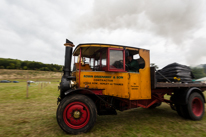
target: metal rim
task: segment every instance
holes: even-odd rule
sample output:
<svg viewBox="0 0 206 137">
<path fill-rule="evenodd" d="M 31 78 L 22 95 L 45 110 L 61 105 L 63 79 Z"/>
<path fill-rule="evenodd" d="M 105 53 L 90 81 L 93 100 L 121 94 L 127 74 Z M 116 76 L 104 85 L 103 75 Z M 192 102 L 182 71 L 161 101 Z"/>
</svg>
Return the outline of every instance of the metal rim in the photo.
<svg viewBox="0 0 206 137">
<path fill-rule="evenodd" d="M 90 111 L 88 107 L 84 103 L 80 102 L 73 102 L 69 104 L 65 107 L 63 114 L 63 118 L 66 125 L 73 129 L 79 129 L 84 127 L 88 124 L 90 117 Z"/>
<path fill-rule="evenodd" d="M 197 97 L 195 97 L 192 101 L 192 110 L 194 115 L 197 116 L 201 116 L 203 112 L 203 107 L 201 99 Z"/>
</svg>

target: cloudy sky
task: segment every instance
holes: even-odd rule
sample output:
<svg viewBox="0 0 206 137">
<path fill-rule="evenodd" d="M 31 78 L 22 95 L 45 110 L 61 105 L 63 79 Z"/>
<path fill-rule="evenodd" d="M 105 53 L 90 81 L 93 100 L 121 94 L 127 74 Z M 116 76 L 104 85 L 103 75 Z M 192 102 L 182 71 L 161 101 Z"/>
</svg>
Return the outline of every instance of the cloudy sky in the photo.
<svg viewBox="0 0 206 137">
<path fill-rule="evenodd" d="M 187 65 L 206 64 L 206 1 L 202 0 L 121 0 L 68 0 L 0 0 L 0 57 L 43 62 L 44 63 L 51 63 L 63 65 L 64 61 L 64 45 L 66 37 L 76 45 L 83 43 L 100 43 L 117 44 L 149 49 L 151 54 L 151 63 L 157 64 L 160 68 L 170 63 L 176 62 Z"/>
</svg>

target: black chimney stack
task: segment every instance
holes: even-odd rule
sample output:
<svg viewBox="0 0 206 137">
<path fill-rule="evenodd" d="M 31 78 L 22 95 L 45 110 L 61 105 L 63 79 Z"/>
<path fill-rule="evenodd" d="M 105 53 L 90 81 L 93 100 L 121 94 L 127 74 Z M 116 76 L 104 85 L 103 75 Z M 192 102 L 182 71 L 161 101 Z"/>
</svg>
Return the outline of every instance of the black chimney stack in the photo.
<svg viewBox="0 0 206 137">
<path fill-rule="evenodd" d="M 64 44 L 65 46 L 65 63 L 63 69 L 63 73 L 64 73 L 61 79 L 60 86 L 59 85 L 60 91 L 60 98 L 63 98 L 65 96 L 64 93 L 66 91 L 70 89 L 71 89 L 71 80 L 74 80 L 75 78 L 75 76 L 71 76 L 71 67 L 72 51 L 74 46 L 72 42 L 67 39 L 66 38 L 66 43 Z"/>
<path fill-rule="evenodd" d="M 66 43 L 64 44 L 65 46 L 65 61 L 63 71 L 64 71 L 64 75 L 66 78 L 70 76 L 71 68 L 71 63 L 72 55 L 72 51 L 74 46 L 72 42 L 67 39 L 66 38 Z"/>
</svg>

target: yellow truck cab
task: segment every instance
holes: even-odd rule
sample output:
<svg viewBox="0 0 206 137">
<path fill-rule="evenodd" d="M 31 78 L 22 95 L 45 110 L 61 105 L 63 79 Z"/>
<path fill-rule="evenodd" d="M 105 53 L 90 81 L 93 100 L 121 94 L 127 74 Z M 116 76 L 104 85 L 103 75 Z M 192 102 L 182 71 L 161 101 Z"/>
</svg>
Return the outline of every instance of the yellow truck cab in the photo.
<svg viewBox="0 0 206 137">
<path fill-rule="evenodd" d="M 81 60 L 84 59 L 84 64 L 77 62 L 75 62 L 75 69 L 73 73 L 76 78 L 77 88 L 86 88 L 91 89 L 102 90 L 102 95 L 114 96 L 116 97 L 125 98 L 130 100 L 147 99 L 151 99 L 150 66 L 149 54 L 149 50 L 142 49 L 123 46 L 118 45 L 100 44 L 79 44 L 73 53 L 73 57 L 81 55 Z M 126 64 L 127 60 L 126 57 L 130 55 L 131 57 L 132 55 L 134 60 L 136 60 L 139 66 L 139 70 L 136 70 L 136 72 L 129 72 L 129 68 L 127 68 Z M 142 81 L 141 78 L 145 78 Z"/>
<path fill-rule="evenodd" d="M 181 83 L 160 83 L 156 81 L 155 69 L 150 66 L 150 51 L 145 49 L 127 46 L 108 44 L 100 44 L 94 43 L 80 44 L 73 50 L 74 44 L 70 41 L 66 39 L 65 48 L 65 62 L 63 70 L 63 74 L 59 88 L 60 90 L 60 94 L 58 98 L 58 106 L 56 115 L 59 126 L 66 132 L 72 134 L 77 134 L 89 131 L 94 125 L 97 115 L 115 115 L 117 114 L 116 110 L 122 111 L 128 109 L 141 107 L 146 108 L 154 108 L 160 105 L 164 102 L 170 105 L 172 109 L 177 111 L 180 116 L 194 120 L 201 120 L 204 114 L 204 106 L 205 98 L 202 92 L 206 89 L 206 85 L 200 84 L 198 85 L 193 83 L 189 84 Z M 171 99 L 169 100 L 164 98 L 165 94 L 170 95 Z M 72 63 L 73 65 L 73 72 L 71 69 Z M 73 64 L 72 62 L 72 54 L 73 56 Z"/>
</svg>

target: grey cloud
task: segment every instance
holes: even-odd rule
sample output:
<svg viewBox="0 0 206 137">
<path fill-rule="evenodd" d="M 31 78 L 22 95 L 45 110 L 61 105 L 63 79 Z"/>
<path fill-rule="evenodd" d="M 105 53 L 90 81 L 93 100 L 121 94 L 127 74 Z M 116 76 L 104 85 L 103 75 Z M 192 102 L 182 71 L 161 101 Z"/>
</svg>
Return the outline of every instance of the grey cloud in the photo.
<svg viewBox="0 0 206 137">
<path fill-rule="evenodd" d="M 186 59 L 188 63 L 189 64 L 195 66 L 193 65 L 197 65 L 202 62 L 205 62 L 206 56 L 206 37 L 200 37 L 195 39 L 194 39 L 190 46 L 188 51 L 187 52 Z"/>
<path fill-rule="evenodd" d="M 197 30 L 200 26 L 201 24 L 203 7 L 202 4 L 205 4 L 200 0 L 196 1 L 180 0 L 163 0 L 165 1 L 161 1 L 161 4 L 156 2 L 157 1 L 149 2 L 147 3 L 146 14 L 148 17 L 153 23 L 152 29 L 155 33 L 164 37 L 169 38 L 174 42 L 178 44 L 185 40 L 187 37 L 193 34 L 192 31 Z"/>
<path fill-rule="evenodd" d="M 181 0 L 155 0 L 145 1 L 141 0 L 119 1 L 114 0 L 109 2 L 103 0 L 94 1 L 94 2 L 92 11 L 84 14 L 81 18 L 84 17 L 85 21 L 82 22 L 82 19 L 77 20 L 77 25 L 82 27 L 78 28 L 77 32 L 84 32 L 88 30 L 102 29 L 106 29 L 112 31 L 118 29 L 130 29 L 138 32 L 145 31 L 149 31 L 149 33 L 153 33 L 165 38 L 177 44 L 179 44 L 183 42 L 185 38 L 191 36 L 193 31 L 194 31 L 201 26 L 202 12 L 204 8 L 204 1 L 200 0 L 195 1 Z"/>
<path fill-rule="evenodd" d="M 71 2 L 71 1 L 60 2 L 54 1 L 28 0 L 2 0 L 0 6 L 0 27 L 1 47 L 0 56 L 7 58 L 15 58 L 24 60 L 26 59 L 38 61 L 42 61 L 45 63 L 51 63 L 63 64 L 64 50 L 63 44 L 68 36 L 68 30 L 70 30 L 72 26 L 71 19 L 75 18 L 75 14 L 79 11 L 74 11 L 80 1 Z"/>
<path fill-rule="evenodd" d="M 194 33 L 198 28 L 200 31 L 200 37 L 203 30 L 199 29 L 202 24 L 202 18 L 206 11 L 202 11 L 205 7 L 205 1 L 201 0 L 191 1 L 193 0 L 151 0 L 147 1 L 141 0 L 120 0 L 122 1 L 112 0 L 108 1 L 102 0 L 91 0 L 87 1 L 81 0 L 66 0 L 62 1 L 36 0 L 1 0 L 0 5 L 0 57 L 11 58 L 15 58 L 23 60 L 30 60 L 41 61 L 45 63 L 52 63 L 63 64 L 64 52 L 64 43 L 66 38 L 70 39 L 75 44 L 87 42 L 108 43 L 128 45 L 151 49 L 152 61 L 157 63 L 166 64 L 168 55 L 163 62 L 160 56 L 164 56 L 168 53 L 161 54 L 167 49 L 164 47 L 170 48 L 172 44 L 181 45 L 190 38 L 192 39 Z M 178 50 L 171 53 L 176 53 L 179 55 L 185 51 Z M 181 47 L 195 48 L 190 44 Z M 192 51 L 188 49 L 188 54 L 183 54 L 187 56 Z M 179 59 L 174 57 L 169 60 L 174 60 Z M 159 57 L 155 54 L 156 50 Z M 191 60 L 188 56 L 188 61 Z"/>
</svg>

